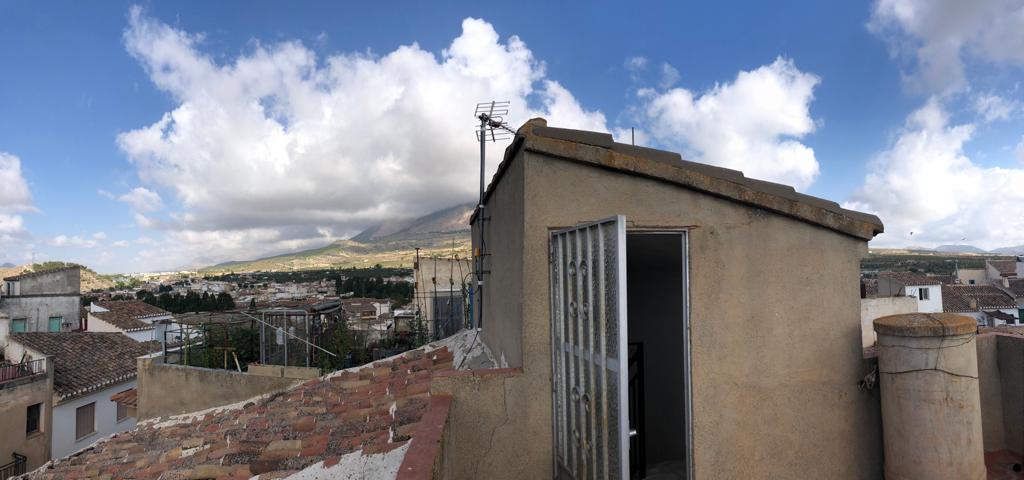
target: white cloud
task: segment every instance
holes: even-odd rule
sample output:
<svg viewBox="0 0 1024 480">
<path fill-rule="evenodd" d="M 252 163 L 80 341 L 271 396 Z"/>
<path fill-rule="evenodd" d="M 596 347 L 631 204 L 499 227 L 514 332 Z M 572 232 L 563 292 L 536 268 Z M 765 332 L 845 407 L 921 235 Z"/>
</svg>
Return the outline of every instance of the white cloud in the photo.
<svg viewBox="0 0 1024 480">
<path fill-rule="evenodd" d="M 115 196 L 110 192 L 102 189 L 98 189 L 100 190 L 97 190 L 97 194 L 102 197 L 112 200 L 114 200 Z"/>
<path fill-rule="evenodd" d="M 109 245 L 114 248 L 124 248 L 129 247 L 130 243 L 124 240 L 119 240 L 114 242 L 113 242 Z"/>
<path fill-rule="evenodd" d="M 254 41 L 252 50 L 223 62 L 202 51 L 202 36 L 178 30 L 144 16 L 139 8 L 132 9 L 124 40 L 127 50 L 143 65 L 153 83 L 171 96 L 176 106 L 153 124 L 119 134 L 118 144 L 135 166 L 143 182 L 173 194 L 181 210 L 169 212 L 170 221 L 156 221 L 135 205 L 139 225 L 172 229 L 177 242 L 194 242 L 203 256 L 233 256 L 233 244 L 249 256 L 287 244 L 322 242 L 318 229 L 350 233 L 383 218 L 417 215 L 473 199 L 478 176 L 472 114 L 477 101 L 511 99 L 514 113 L 506 120 L 515 127 L 531 115 L 546 115 L 551 124 L 608 131 L 603 114 L 584 109 L 568 90 L 545 76 L 544 66 L 517 36 L 501 39 L 490 23 L 472 18 L 462 22 L 463 31 L 439 56 L 411 44 L 379 56 L 365 53 L 339 53 L 322 58 L 298 41 L 265 44 Z M 501 148 L 490 148 L 488 178 L 500 158 Z M 168 262 L 190 262 L 188 257 L 169 258 Z M 192 251 L 182 247 L 174 253 L 189 256 Z"/>
<path fill-rule="evenodd" d="M 1024 189 L 1024 169 L 978 166 L 964 152 L 964 146 L 971 138 L 976 127 L 972 124 L 951 125 L 948 114 L 940 101 L 933 96 L 923 107 L 912 113 L 893 144 L 872 162 L 863 186 L 846 206 L 879 214 L 888 231 L 876 239 L 875 244 L 891 246 L 921 245 L 932 246 L 943 243 L 968 243 L 984 248 L 1024 244 Z"/>
<path fill-rule="evenodd" d="M 10 245 L 18 241 L 24 240 L 28 235 L 23 218 L 18 212 L 35 211 L 27 182 L 22 174 L 20 158 L 12 154 L 0 151 L 0 203 L 0 242 Z"/>
<path fill-rule="evenodd" d="M 142 187 L 136 187 L 129 192 L 118 197 L 119 201 L 127 203 L 137 212 L 152 212 L 160 209 L 164 206 L 162 200 L 158 193 Z"/>
<path fill-rule="evenodd" d="M 650 136 L 670 148 L 682 150 L 684 155 L 698 161 L 741 170 L 748 176 L 792 185 L 799 189 L 808 187 L 819 174 L 819 166 L 812 149 L 796 140 L 814 131 L 816 125 L 809 112 L 814 89 L 821 80 L 815 75 L 799 71 L 791 60 L 779 58 L 772 63 L 750 71 L 741 71 L 733 82 L 717 85 L 702 94 L 682 88 L 675 88 L 662 92 L 642 90 L 639 97 L 644 101 L 643 114 Z"/>
<path fill-rule="evenodd" d="M 92 238 L 96 240 L 103 240 L 107 238 L 107 236 L 105 232 L 96 232 L 92 234 Z"/>
<path fill-rule="evenodd" d="M 975 113 L 985 122 L 1004 121 L 1017 114 L 1020 109 L 1020 104 L 1017 100 L 1010 99 L 991 93 L 981 93 L 973 97 L 971 106 Z"/>
<path fill-rule="evenodd" d="M 642 56 L 634 56 L 626 59 L 623 66 L 627 70 L 633 72 L 638 72 L 644 70 L 647 66 L 649 62 L 648 59 Z"/>
<path fill-rule="evenodd" d="M 58 247 L 93 248 L 98 244 L 96 240 L 87 239 L 80 236 L 76 236 L 58 235 L 47 241 L 47 244 L 51 246 Z"/>
<path fill-rule="evenodd" d="M 668 89 L 677 83 L 681 77 L 677 69 L 667 63 L 663 63 L 661 67 L 661 79 L 658 85 L 663 89 Z"/>
<path fill-rule="evenodd" d="M 895 55 L 911 57 L 915 65 L 906 78 L 911 86 L 927 91 L 942 92 L 956 90 L 966 86 L 965 59 L 973 59 L 996 64 L 1024 65 L 1024 2 L 1019 0 L 877 0 L 868 27 L 873 32 L 888 40 Z"/>
</svg>

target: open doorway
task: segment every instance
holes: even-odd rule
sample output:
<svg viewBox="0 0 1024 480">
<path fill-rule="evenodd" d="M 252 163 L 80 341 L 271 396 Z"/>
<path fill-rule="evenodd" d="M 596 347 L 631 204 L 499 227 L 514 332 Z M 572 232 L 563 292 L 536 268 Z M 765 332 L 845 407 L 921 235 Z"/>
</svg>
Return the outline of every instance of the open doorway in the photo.
<svg viewBox="0 0 1024 480">
<path fill-rule="evenodd" d="M 689 372 L 686 291 L 686 232 L 629 232 L 626 236 L 629 367 L 630 469 L 632 479 L 672 480 L 688 478 Z"/>
</svg>

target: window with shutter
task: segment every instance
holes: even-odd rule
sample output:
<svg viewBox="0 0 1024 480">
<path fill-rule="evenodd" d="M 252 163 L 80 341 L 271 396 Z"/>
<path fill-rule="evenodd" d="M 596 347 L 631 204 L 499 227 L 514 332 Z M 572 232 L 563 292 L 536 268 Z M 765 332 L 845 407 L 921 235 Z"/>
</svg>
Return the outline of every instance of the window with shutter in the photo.
<svg viewBox="0 0 1024 480">
<path fill-rule="evenodd" d="M 95 402 L 76 408 L 76 439 L 81 439 L 95 432 Z"/>
</svg>

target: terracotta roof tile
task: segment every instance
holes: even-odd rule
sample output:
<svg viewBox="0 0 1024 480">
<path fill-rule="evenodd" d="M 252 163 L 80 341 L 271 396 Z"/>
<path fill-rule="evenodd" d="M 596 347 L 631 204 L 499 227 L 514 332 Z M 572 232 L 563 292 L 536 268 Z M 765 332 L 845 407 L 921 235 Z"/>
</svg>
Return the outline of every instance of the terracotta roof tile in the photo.
<svg viewBox="0 0 1024 480">
<path fill-rule="evenodd" d="M 130 380 L 136 376 L 137 363 L 136 358 L 153 352 L 151 345 L 137 342 L 121 333 L 111 332 L 28 332 L 24 333 L 11 333 L 10 339 L 42 354 L 54 356 L 54 391 L 63 400 L 74 398 L 104 387 Z"/>
<path fill-rule="evenodd" d="M 1014 300 L 1010 295 L 991 285 L 942 285 L 943 312 L 975 312 L 985 309 L 1017 308 Z M 972 309 L 971 304 L 972 299 L 976 301 L 976 306 Z"/>
<path fill-rule="evenodd" d="M 879 272 L 879 278 L 887 278 L 906 286 L 938 285 L 942 283 L 939 279 L 927 276 L 927 275 L 915 272 L 902 271 L 900 272 Z"/>
<path fill-rule="evenodd" d="M 113 395 L 110 397 L 110 401 L 130 407 L 137 407 L 137 388 L 132 388 Z"/>
<path fill-rule="evenodd" d="M 236 408 L 214 409 L 196 414 L 143 422 L 134 429 L 111 438 L 70 457 L 56 461 L 28 474 L 26 478 L 51 480 L 84 476 L 145 479 L 218 478 L 248 478 L 256 474 L 263 478 L 279 478 L 318 464 L 336 464 L 341 455 L 362 450 L 363 455 L 386 452 L 404 446 L 415 434 L 430 400 L 429 386 L 434 373 L 452 369 L 453 354 L 445 348 L 431 351 L 415 350 L 399 356 L 305 382 L 287 391 L 251 400 Z"/>
<path fill-rule="evenodd" d="M 1010 276 L 1016 276 L 1016 260 L 987 260 L 986 263 L 996 269 L 1000 274 L 1000 275 L 1005 277 Z"/>
<path fill-rule="evenodd" d="M 115 301 L 95 302 L 96 305 L 110 311 L 104 312 L 93 312 L 92 315 L 125 331 L 132 331 L 152 329 L 152 325 L 139 319 L 161 316 L 171 313 L 158 307 L 136 300 L 126 300 L 124 301 Z"/>
</svg>

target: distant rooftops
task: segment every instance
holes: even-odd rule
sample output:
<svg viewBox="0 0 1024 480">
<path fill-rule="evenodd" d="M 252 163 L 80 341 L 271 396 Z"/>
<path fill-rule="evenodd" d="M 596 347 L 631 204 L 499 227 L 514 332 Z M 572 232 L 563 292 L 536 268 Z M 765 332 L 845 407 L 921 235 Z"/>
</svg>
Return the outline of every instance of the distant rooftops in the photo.
<svg viewBox="0 0 1024 480">
<path fill-rule="evenodd" d="M 975 312 L 992 309 L 1017 309 L 1016 303 L 1010 295 L 992 285 L 942 285 L 943 312 Z"/>
<path fill-rule="evenodd" d="M 1016 276 L 1016 260 L 987 260 L 986 263 L 994 268 L 1003 277 L 1011 277 Z"/>
<path fill-rule="evenodd" d="M 641 177 L 653 178 L 767 210 L 862 239 L 869 240 L 883 231 L 883 225 L 876 216 L 842 208 L 834 202 L 799 193 L 789 186 L 745 177 L 740 171 L 683 160 L 677 153 L 629 145 L 615 142 L 610 134 L 588 131 L 548 127 L 545 119 L 535 118 L 520 127 L 512 144 L 506 149 L 504 157 L 485 194 L 485 201 L 500 181 L 509 164 L 520 150 L 530 151 Z"/>
<path fill-rule="evenodd" d="M 885 278 L 896 282 L 905 286 L 926 286 L 939 285 L 943 283 L 939 278 L 934 277 L 930 277 L 924 274 L 915 272 L 904 271 L 902 272 L 881 272 L 878 274 L 879 278 Z"/>
<path fill-rule="evenodd" d="M 102 310 L 93 309 L 92 315 L 126 332 L 150 329 L 155 328 L 150 324 L 140 319 L 169 315 L 170 312 L 144 302 L 135 300 L 125 300 L 123 301 L 100 301 L 93 304 Z"/>
<path fill-rule="evenodd" d="M 136 358 L 154 352 L 154 346 L 152 342 L 139 343 L 121 333 L 113 332 L 23 332 L 10 334 L 10 339 L 40 354 L 54 357 L 54 391 L 62 401 L 78 397 L 107 386 L 128 381 L 136 376 Z"/>
</svg>

